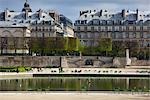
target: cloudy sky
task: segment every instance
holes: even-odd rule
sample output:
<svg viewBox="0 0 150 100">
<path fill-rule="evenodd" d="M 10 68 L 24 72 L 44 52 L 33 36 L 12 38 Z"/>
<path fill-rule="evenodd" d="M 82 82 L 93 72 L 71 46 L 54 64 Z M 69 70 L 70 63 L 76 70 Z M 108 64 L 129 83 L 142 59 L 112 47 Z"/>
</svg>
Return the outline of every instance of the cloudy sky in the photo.
<svg viewBox="0 0 150 100">
<path fill-rule="evenodd" d="M 80 10 L 99 9 L 117 10 L 125 9 L 129 9 L 134 10 L 138 8 L 139 9 L 143 11 L 144 10 L 150 10 L 150 0 L 29 0 L 27 1 L 31 4 L 30 5 L 34 11 L 37 11 L 39 8 L 47 10 L 47 9 L 51 9 L 56 10 L 71 19 L 74 20 L 79 17 L 79 12 Z M 17 11 L 21 11 L 22 8 L 25 1 L 26 0 L 0 0 L 0 11 L 2 11 L 7 8 Z"/>
</svg>

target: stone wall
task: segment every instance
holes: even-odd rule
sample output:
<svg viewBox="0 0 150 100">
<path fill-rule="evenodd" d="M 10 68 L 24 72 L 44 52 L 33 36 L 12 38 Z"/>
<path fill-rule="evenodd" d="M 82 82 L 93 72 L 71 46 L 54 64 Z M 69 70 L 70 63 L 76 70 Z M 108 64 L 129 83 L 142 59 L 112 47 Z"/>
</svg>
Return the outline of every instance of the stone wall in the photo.
<svg viewBox="0 0 150 100">
<path fill-rule="evenodd" d="M 0 66 L 27 66 L 38 67 L 53 66 L 60 66 L 60 57 L 45 56 L 0 56 Z"/>
<path fill-rule="evenodd" d="M 27 66 L 38 67 L 55 66 L 59 66 L 69 68 L 90 67 L 94 68 L 95 67 L 99 68 L 114 67 L 122 68 L 126 66 L 126 58 L 124 57 L 118 57 L 114 58 L 112 57 L 108 57 L 90 56 L 81 56 L 83 57 L 75 56 L 62 56 L 64 57 L 54 56 L 0 56 L 0 66 Z M 131 61 L 131 66 L 150 66 L 150 61 L 146 60 L 138 60 L 135 58 L 131 58 L 132 62 Z M 92 64 L 86 64 L 87 60 L 88 61 L 92 62 Z M 60 59 L 61 58 L 61 61 Z"/>
<path fill-rule="evenodd" d="M 105 57 L 91 56 L 83 56 L 81 57 L 66 57 L 65 59 L 67 62 L 69 67 L 75 68 L 75 67 L 79 68 L 77 67 L 102 67 L 100 68 L 105 67 L 111 67 L 112 65 L 113 57 Z M 92 62 L 94 64 L 89 65 L 91 64 L 86 64 L 86 63 L 88 60 Z M 64 66 L 62 65 L 62 67 L 66 67 Z"/>
</svg>

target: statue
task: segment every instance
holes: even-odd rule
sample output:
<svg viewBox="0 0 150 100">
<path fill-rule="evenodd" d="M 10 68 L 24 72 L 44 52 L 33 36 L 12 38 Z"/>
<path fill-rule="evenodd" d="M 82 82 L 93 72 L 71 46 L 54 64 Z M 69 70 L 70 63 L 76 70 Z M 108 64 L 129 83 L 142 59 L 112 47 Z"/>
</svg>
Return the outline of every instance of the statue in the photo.
<svg viewBox="0 0 150 100">
<path fill-rule="evenodd" d="M 129 66 L 131 65 L 131 59 L 129 57 L 129 49 L 126 49 L 126 65 Z"/>
</svg>

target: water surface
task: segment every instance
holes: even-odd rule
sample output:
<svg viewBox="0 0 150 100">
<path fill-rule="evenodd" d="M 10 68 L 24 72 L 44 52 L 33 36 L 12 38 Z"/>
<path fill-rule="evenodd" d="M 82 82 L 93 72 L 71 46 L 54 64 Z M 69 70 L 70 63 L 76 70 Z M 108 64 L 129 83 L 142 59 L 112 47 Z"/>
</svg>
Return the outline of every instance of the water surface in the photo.
<svg viewBox="0 0 150 100">
<path fill-rule="evenodd" d="M 150 78 L 142 78 L 140 77 L 136 78 L 132 78 L 114 77 L 102 77 L 98 78 L 91 77 L 77 78 L 69 77 L 71 78 L 64 77 L 66 78 L 61 77 L 57 78 L 51 77 L 42 78 L 38 77 L 40 78 L 35 78 L 17 79 L 4 79 L 6 80 L 1 79 L 0 82 L 0 91 L 133 91 L 146 92 L 150 92 Z"/>
</svg>

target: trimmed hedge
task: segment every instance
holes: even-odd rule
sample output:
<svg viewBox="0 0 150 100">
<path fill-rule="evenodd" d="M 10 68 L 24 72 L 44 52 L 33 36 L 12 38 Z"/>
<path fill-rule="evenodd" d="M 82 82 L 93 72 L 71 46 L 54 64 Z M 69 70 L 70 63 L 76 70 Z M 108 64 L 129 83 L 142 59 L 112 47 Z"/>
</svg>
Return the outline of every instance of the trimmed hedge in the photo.
<svg viewBox="0 0 150 100">
<path fill-rule="evenodd" d="M 0 67 L 0 72 L 26 72 L 31 70 L 33 68 L 29 67 L 26 67 L 21 66 L 17 67 Z"/>
</svg>

